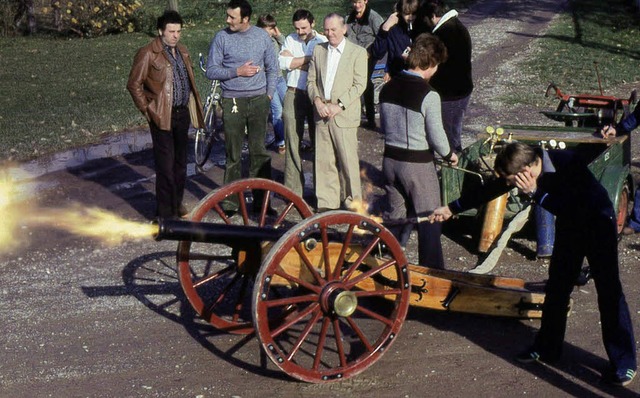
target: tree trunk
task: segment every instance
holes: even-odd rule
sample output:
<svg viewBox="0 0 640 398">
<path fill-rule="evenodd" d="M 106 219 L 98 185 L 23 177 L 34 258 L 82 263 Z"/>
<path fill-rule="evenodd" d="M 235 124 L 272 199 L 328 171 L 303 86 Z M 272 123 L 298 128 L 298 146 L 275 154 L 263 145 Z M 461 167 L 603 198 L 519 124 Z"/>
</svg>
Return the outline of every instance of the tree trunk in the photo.
<svg viewBox="0 0 640 398">
<path fill-rule="evenodd" d="M 179 11 L 178 6 L 178 0 L 168 0 L 168 9 L 178 12 Z"/>
</svg>

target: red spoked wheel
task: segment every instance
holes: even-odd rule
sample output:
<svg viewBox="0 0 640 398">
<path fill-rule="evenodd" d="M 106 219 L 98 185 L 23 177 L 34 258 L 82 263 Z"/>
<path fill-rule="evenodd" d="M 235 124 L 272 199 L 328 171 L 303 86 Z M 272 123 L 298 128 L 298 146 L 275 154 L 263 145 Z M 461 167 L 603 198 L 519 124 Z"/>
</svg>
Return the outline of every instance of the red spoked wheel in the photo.
<svg viewBox="0 0 640 398">
<path fill-rule="evenodd" d="M 625 182 L 619 194 L 618 199 L 617 212 L 616 216 L 617 222 L 617 230 L 618 234 L 621 234 L 624 227 L 625 227 L 627 218 L 629 214 L 629 205 L 630 191 L 628 182 Z M 637 197 L 636 200 L 640 200 Z"/>
<path fill-rule="evenodd" d="M 262 260 L 262 250 L 267 249 L 270 243 L 266 242 L 256 245 L 256 251 L 238 250 L 223 244 L 202 243 L 181 241 L 178 246 L 178 270 L 181 286 L 193 308 L 205 320 L 218 329 L 237 334 L 247 334 L 253 331 L 251 312 L 251 293 L 254 281 Z M 219 188 L 202 199 L 189 215 L 191 221 L 257 226 L 265 228 L 276 228 L 289 229 L 302 220 L 311 216 L 313 211 L 304 200 L 282 185 L 270 180 L 260 179 L 248 179 L 237 181 Z"/>
<path fill-rule="evenodd" d="M 288 375 L 307 382 L 329 382 L 351 377 L 361 372 L 378 360 L 394 341 L 407 314 L 410 290 L 407 260 L 400 245 L 391 233 L 379 224 L 364 216 L 347 211 L 335 211 L 317 215 L 302 222 L 290 230 L 273 246 L 264 260 L 256 281 L 253 294 L 253 314 L 257 337 L 271 360 Z"/>
</svg>

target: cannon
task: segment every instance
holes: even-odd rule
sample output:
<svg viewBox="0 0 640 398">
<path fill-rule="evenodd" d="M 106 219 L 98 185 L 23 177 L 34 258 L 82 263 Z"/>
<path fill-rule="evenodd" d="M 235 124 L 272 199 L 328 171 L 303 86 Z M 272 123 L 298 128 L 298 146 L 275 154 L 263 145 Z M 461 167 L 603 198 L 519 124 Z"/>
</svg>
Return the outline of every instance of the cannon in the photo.
<svg viewBox="0 0 640 398">
<path fill-rule="evenodd" d="M 367 216 L 347 211 L 333 211 L 314 215 L 305 201 L 283 186 L 270 180 L 250 179 L 233 182 L 210 193 L 195 207 L 186 220 L 158 220 L 157 240 L 178 240 L 177 260 L 180 283 L 191 305 L 202 318 L 221 331 L 237 334 L 255 333 L 264 351 L 274 364 L 290 376 L 307 382 L 320 383 L 344 379 L 359 374 L 378 360 L 397 338 L 410 306 L 436 310 L 522 318 L 540 318 L 544 295 L 527 289 L 523 279 L 440 270 L 409 264 L 401 245 L 383 224 Z"/>
</svg>

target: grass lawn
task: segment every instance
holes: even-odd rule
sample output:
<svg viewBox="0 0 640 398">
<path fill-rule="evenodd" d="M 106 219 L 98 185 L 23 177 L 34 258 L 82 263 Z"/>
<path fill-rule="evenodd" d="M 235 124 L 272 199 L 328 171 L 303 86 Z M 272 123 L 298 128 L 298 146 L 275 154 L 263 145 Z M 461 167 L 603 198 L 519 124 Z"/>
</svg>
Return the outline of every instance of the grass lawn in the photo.
<svg viewBox="0 0 640 398">
<path fill-rule="evenodd" d="M 626 98 L 630 95 L 631 89 L 640 89 L 640 22 L 638 11 L 631 7 L 629 0 L 570 0 L 569 10 L 558 18 L 538 41 L 535 55 L 521 64 L 529 76 L 535 76 L 537 81 L 523 81 L 502 101 L 515 106 L 528 105 L 535 106 L 539 101 L 538 95 L 531 96 L 526 87 L 544 88 L 548 82 L 554 82 L 565 93 L 585 93 L 600 94 L 595 62 L 598 69 L 604 94 Z"/>
<path fill-rule="evenodd" d="M 91 39 L 65 39 L 42 35 L 32 37 L 0 38 L 0 117 L 0 160 L 26 160 L 50 153 L 99 141 L 101 136 L 147 124 L 134 106 L 125 87 L 134 52 L 152 38 L 149 34 L 136 33 L 109 36 Z M 591 92 L 598 89 L 593 67 L 593 60 L 598 60 L 604 87 L 617 87 L 627 82 L 640 80 L 640 38 L 638 22 L 624 0 L 583 0 L 575 2 L 573 10 L 562 17 L 541 41 L 538 57 L 528 61 L 527 67 L 539 72 L 541 81 L 553 80 L 566 91 L 579 90 Z M 199 52 L 207 53 L 210 40 L 216 32 L 224 27 L 224 2 L 205 0 L 196 2 L 200 8 L 181 9 L 186 21 L 182 39 L 195 59 Z M 277 18 L 284 34 L 291 31 L 290 17 L 296 8 L 311 9 L 318 20 L 329 11 L 347 12 L 351 2 L 332 0 L 308 1 L 254 1 L 254 15 L 270 12 Z M 370 0 L 371 6 L 385 16 L 391 12 L 394 0 Z M 148 15 L 157 15 L 166 3 L 162 0 L 146 0 L 143 8 Z M 198 86 L 204 97 L 208 89 L 208 81 L 197 71 Z M 458 9 L 470 4 L 473 0 L 457 0 L 452 4 Z M 514 105 L 527 102 L 527 96 L 510 98 Z"/>
</svg>

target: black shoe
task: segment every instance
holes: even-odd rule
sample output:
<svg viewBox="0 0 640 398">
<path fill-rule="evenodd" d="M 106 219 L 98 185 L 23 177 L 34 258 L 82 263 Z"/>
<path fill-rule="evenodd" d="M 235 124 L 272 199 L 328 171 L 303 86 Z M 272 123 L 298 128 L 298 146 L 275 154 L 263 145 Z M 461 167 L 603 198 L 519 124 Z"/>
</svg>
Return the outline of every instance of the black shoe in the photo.
<svg viewBox="0 0 640 398">
<path fill-rule="evenodd" d="M 636 371 L 632 369 L 622 369 L 624 370 L 616 371 L 611 370 L 604 373 L 602 377 L 602 381 L 606 383 L 618 386 L 626 386 L 630 384 L 634 379 L 636 375 Z"/>
<path fill-rule="evenodd" d="M 363 122 L 359 125 L 362 127 L 367 129 L 374 130 L 377 128 L 375 121 L 366 121 L 368 122 Z"/>
<path fill-rule="evenodd" d="M 559 356 L 553 356 L 541 354 L 540 352 L 533 348 L 530 348 L 515 356 L 516 361 L 524 364 L 528 364 L 536 362 L 542 362 L 550 364 L 556 363 L 560 360 Z"/>
<path fill-rule="evenodd" d="M 591 278 L 591 274 L 589 266 L 586 266 L 582 268 L 580 273 L 576 282 L 576 286 L 583 286 L 587 284 Z"/>
<path fill-rule="evenodd" d="M 515 359 L 519 362 L 525 364 L 527 364 L 540 361 L 540 354 L 536 351 L 532 349 L 529 349 L 524 351 L 517 355 Z"/>
</svg>

